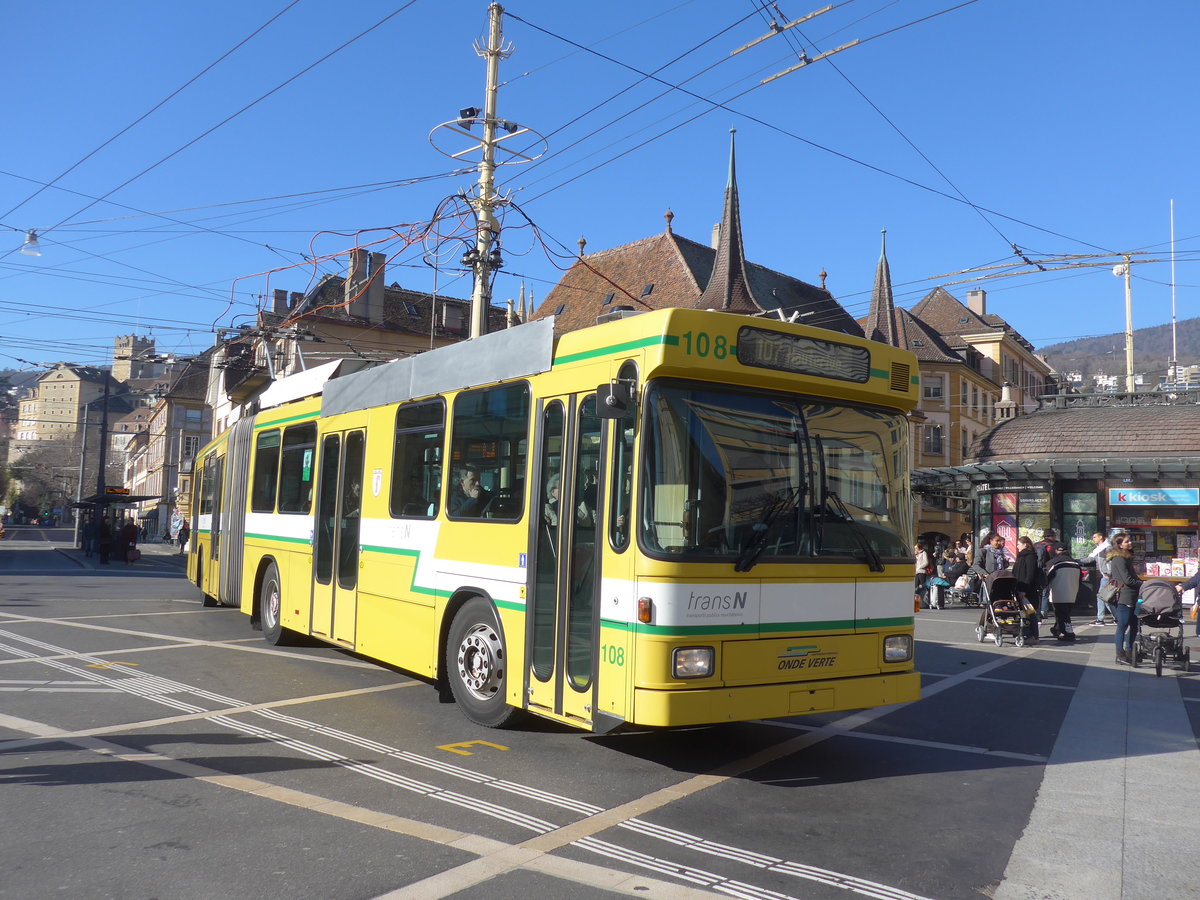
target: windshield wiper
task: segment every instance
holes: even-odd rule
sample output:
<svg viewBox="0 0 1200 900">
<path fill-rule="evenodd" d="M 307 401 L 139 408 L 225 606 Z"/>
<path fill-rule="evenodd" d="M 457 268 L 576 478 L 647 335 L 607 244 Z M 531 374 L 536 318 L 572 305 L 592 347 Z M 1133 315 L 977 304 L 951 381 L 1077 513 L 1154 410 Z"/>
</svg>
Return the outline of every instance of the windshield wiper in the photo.
<svg viewBox="0 0 1200 900">
<path fill-rule="evenodd" d="M 860 524 L 856 521 L 845 504 L 837 493 L 828 490 L 825 494 L 827 500 L 831 501 L 840 515 L 844 517 L 846 524 L 865 554 L 871 572 L 884 572 L 884 565 L 880 556 L 868 539 Z"/>
<path fill-rule="evenodd" d="M 734 564 L 734 571 L 739 572 L 748 572 L 753 566 L 766 547 L 772 526 L 784 513 L 795 510 L 800 503 L 801 493 L 799 488 L 793 487 L 780 492 L 776 498 L 765 505 L 759 520 L 751 528 L 750 536 Z"/>
</svg>

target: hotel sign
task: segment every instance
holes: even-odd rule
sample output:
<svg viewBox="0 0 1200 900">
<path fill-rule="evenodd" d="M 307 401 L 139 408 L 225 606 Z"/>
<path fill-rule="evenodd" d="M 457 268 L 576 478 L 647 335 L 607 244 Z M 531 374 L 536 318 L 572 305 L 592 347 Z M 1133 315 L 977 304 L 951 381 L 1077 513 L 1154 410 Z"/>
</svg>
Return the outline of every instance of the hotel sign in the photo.
<svg viewBox="0 0 1200 900">
<path fill-rule="evenodd" d="M 1110 506 L 1130 505 L 1135 506 L 1200 506 L 1200 488 L 1138 488 L 1126 489 L 1110 488 L 1108 501 Z"/>
</svg>

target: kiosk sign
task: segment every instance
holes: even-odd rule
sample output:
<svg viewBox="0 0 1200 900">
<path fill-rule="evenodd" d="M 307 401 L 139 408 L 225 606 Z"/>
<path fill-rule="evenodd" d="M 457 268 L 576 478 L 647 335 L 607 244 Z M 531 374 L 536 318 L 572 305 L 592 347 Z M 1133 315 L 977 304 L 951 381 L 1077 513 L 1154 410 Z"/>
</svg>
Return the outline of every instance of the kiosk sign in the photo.
<svg viewBox="0 0 1200 900">
<path fill-rule="evenodd" d="M 1123 489 L 1109 488 L 1109 505 L 1164 506 L 1200 506 L 1200 488 L 1173 488 Z"/>
</svg>

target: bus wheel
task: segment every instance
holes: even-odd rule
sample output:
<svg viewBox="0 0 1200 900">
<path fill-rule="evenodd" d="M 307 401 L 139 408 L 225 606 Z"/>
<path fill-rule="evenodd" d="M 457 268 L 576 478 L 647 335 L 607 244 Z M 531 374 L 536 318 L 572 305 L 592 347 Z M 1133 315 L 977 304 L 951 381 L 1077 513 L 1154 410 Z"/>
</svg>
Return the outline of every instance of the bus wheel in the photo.
<svg viewBox="0 0 1200 900">
<path fill-rule="evenodd" d="M 446 669 L 454 698 L 469 720 L 488 727 L 504 727 L 520 712 L 506 703 L 507 656 L 500 631 L 490 604 L 484 598 L 476 597 L 466 602 L 454 617 L 449 633 L 446 652 Z"/>
<path fill-rule="evenodd" d="M 287 643 L 289 632 L 282 627 L 280 618 L 281 602 L 281 590 L 279 574 L 275 563 L 270 563 L 264 575 L 259 595 L 260 603 L 259 613 L 263 637 L 271 645 L 283 645 Z"/>
</svg>

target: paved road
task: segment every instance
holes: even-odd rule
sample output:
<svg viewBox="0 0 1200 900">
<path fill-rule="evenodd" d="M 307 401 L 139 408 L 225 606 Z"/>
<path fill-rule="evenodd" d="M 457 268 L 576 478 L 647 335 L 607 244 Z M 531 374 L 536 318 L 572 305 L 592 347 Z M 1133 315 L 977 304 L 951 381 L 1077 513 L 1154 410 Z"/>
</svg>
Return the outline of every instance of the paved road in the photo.
<svg viewBox="0 0 1200 900">
<path fill-rule="evenodd" d="M 920 613 L 917 626 L 925 697 L 918 703 L 848 715 L 595 737 L 538 722 L 494 732 L 470 724 L 429 685 L 330 647 L 269 648 L 235 609 L 203 609 L 168 548 L 148 546 L 145 565 L 103 571 L 68 547 L 30 538 L 0 545 L 0 796 L 3 800 L 0 898 L 98 897 L 178 899 L 263 895 L 271 898 L 717 896 L 764 898 L 1171 898 L 1192 896 L 1200 874 L 1195 809 L 1200 808 L 1200 680 L 1195 676 L 1115 667 L 1110 632 L 1081 626 L 1079 643 L 1022 649 L 975 643 L 971 609 Z"/>
</svg>

